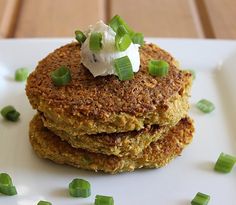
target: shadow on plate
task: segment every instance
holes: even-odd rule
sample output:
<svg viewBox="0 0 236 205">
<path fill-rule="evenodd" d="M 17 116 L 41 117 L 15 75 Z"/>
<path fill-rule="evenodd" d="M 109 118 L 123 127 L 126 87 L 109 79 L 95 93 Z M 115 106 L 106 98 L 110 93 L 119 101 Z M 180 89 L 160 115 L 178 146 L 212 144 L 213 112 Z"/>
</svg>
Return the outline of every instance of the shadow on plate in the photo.
<svg viewBox="0 0 236 205">
<path fill-rule="evenodd" d="M 211 161 L 204 161 L 202 162 L 201 162 L 197 164 L 196 165 L 197 169 L 201 169 L 200 170 L 209 172 L 213 173 L 214 169 L 214 167 L 215 163 Z"/>
<path fill-rule="evenodd" d="M 185 199 L 177 201 L 176 202 L 175 204 L 178 205 L 190 205 L 191 204 L 191 200 Z"/>
<path fill-rule="evenodd" d="M 68 189 L 64 188 L 59 188 L 57 189 L 56 189 L 50 192 L 50 194 L 52 197 L 59 198 L 66 198 L 70 197 L 68 191 Z"/>
</svg>

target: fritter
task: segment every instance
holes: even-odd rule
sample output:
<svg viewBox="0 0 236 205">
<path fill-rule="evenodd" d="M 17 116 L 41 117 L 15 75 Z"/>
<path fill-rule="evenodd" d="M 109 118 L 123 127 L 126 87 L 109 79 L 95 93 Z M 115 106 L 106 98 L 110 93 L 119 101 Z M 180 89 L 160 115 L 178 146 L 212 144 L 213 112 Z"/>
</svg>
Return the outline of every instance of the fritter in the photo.
<svg viewBox="0 0 236 205">
<path fill-rule="evenodd" d="M 64 126 L 61 131 L 62 125 L 58 127 L 53 123 L 48 120 L 48 118 L 45 118 L 43 112 L 41 115 L 45 127 L 46 127 L 57 135 L 63 140 L 69 142 L 73 147 L 85 149 L 92 152 L 100 153 L 108 155 L 115 155 L 120 157 L 125 156 L 135 156 L 137 155 L 152 142 L 157 140 L 159 138 L 170 129 L 171 125 L 165 125 L 161 126 L 157 125 L 146 125 L 144 129 L 138 131 L 136 130 L 127 132 L 115 133 L 101 133 L 89 135 L 84 134 L 82 135 L 75 135 L 76 132 L 72 132 L 71 130 L 67 130 Z M 179 120 L 186 115 L 184 110 L 178 110 L 174 118 Z M 179 99 L 178 103 L 184 105 L 178 107 L 188 107 L 187 97 L 183 97 L 182 99 Z M 73 133 L 73 135 L 70 134 Z"/>
<path fill-rule="evenodd" d="M 114 173 L 128 171 L 132 171 L 139 168 L 155 168 L 164 166 L 181 153 L 185 146 L 191 142 L 193 135 L 194 129 L 192 120 L 189 118 L 184 118 L 164 136 L 160 139 L 150 144 L 137 158 L 121 157 L 94 153 L 81 149 L 77 149 L 70 146 L 67 142 L 63 141 L 51 131 L 44 127 L 40 117 L 37 115 L 31 120 L 29 134 L 32 146 L 35 151 L 40 157 L 48 159 L 60 164 L 67 164 L 75 167 L 97 171 L 102 171 L 114 174 Z"/>
<path fill-rule="evenodd" d="M 80 46 L 76 43 L 70 43 L 56 50 L 41 61 L 39 63 L 35 70 L 29 77 L 27 81 L 26 92 L 30 102 L 34 109 L 44 113 L 45 116 L 51 124 L 50 126 L 67 132 L 71 135 L 75 135 L 104 133 L 124 132 L 143 129 L 147 124 L 172 125 L 176 124 L 180 119 L 186 115 L 188 108 L 187 103 L 181 103 L 180 99 L 184 96 L 188 95 L 192 79 L 191 74 L 178 69 L 175 59 L 167 52 L 152 44 L 146 44 L 140 48 L 140 53 L 141 63 L 139 72 L 136 73 L 134 79 L 127 81 L 120 81 L 117 76 L 112 75 L 94 78 L 90 72 L 81 64 L 80 53 Z M 50 77 L 50 73 L 61 66 L 66 66 L 71 70 L 72 81 L 68 85 L 60 87 L 55 86 Z M 169 71 L 167 77 L 154 77 L 149 74 L 147 64 L 150 59 L 166 60 L 169 64 Z"/>
<path fill-rule="evenodd" d="M 64 141 L 68 142 L 72 147 L 85 149 L 92 152 L 105 154 L 108 155 L 113 155 L 121 157 L 126 156 L 137 156 L 145 148 L 152 142 L 158 139 L 165 133 L 169 132 L 170 127 L 168 126 L 148 125 L 144 129 L 137 131 L 133 131 L 118 133 L 102 133 L 90 135 L 84 135 L 72 136 L 62 130 L 58 130 L 57 128 L 53 127 L 49 127 L 47 128 L 58 136 Z M 41 119 L 45 122 L 45 118 L 42 115 Z"/>
</svg>

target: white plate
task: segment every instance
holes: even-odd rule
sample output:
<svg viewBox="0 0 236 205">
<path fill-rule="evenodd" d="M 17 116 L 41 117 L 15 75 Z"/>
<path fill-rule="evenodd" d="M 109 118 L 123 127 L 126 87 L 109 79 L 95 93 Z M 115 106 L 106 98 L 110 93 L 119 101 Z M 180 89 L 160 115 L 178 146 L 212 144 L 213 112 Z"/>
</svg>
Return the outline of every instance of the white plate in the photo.
<svg viewBox="0 0 236 205">
<path fill-rule="evenodd" d="M 0 195 L 0 204 L 19 205 L 29 205 L 36 204 L 40 200 L 47 200 L 57 205 L 63 204 L 70 205 L 93 205 L 95 194 L 109 195 L 113 196 L 116 205 L 152 205 L 156 204 L 169 205 L 188 205 L 198 191 L 211 195 L 211 205 L 235 205 L 236 183 L 236 168 L 229 174 L 220 174 L 213 171 L 214 163 L 221 151 L 236 155 L 236 128 L 235 123 L 236 117 L 235 112 L 236 98 L 235 92 L 236 84 L 236 54 L 233 58 L 229 57 L 236 53 L 236 41 L 226 41 L 178 39 L 159 39 L 152 38 L 148 40 L 156 43 L 173 54 L 181 63 L 182 67 L 196 70 L 197 77 L 193 85 L 191 103 L 195 103 L 204 97 L 214 102 L 216 109 L 212 114 L 201 114 L 193 105 L 190 112 L 196 123 L 196 132 L 193 142 L 184 151 L 182 155 L 163 168 L 159 169 L 143 170 L 115 175 L 111 175 L 81 170 L 67 166 L 58 165 L 46 160 L 39 159 L 32 150 L 28 138 L 28 125 L 35 112 L 29 104 L 24 91 L 25 83 L 14 82 L 13 78 L 15 69 L 22 67 L 34 68 L 39 60 L 59 46 L 72 41 L 69 39 L 38 39 L 0 40 L 0 108 L 9 104 L 13 105 L 21 112 L 21 118 L 19 122 L 13 123 L 0 120 L 0 172 L 6 172 L 11 175 L 18 191 L 18 195 L 11 197 Z M 69 197 L 67 189 L 69 182 L 76 177 L 87 179 L 92 184 L 92 196 L 86 199 L 73 198 Z M 228 60 L 222 64 L 227 58 Z"/>
</svg>

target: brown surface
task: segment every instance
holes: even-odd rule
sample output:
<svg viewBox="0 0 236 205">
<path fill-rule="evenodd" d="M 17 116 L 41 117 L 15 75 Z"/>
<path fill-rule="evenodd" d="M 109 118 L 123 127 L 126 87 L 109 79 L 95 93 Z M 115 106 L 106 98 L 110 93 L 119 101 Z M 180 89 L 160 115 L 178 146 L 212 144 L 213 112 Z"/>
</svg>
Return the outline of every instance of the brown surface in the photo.
<svg viewBox="0 0 236 205">
<path fill-rule="evenodd" d="M 0 0 L 0 23 L 3 17 L 4 12 L 6 5 L 6 1 L 8 0 Z"/>
<path fill-rule="evenodd" d="M 46 126 L 51 126 L 55 125 L 57 129 L 65 130 L 71 135 L 94 134 L 104 132 L 108 133 L 117 132 L 122 132 L 142 129 L 147 124 L 158 124 L 162 125 L 169 124 L 175 125 L 182 117 L 186 116 L 188 108 L 188 103 L 182 103 L 181 97 L 188 95 L 190 84 L 191 86 L 191 74 L 180 70 L 175 65 L 175 61 L 171 55 L 165 51 L 152 44 L 145 45 L 140 49 L 141 59 L 140 71 L 135 75 L 134 79 L 127 81 L 121 81 L 115 75 L 94 78 L 86 68 L 80 63 L 80 49 L 77 43 L 71 43 L 56 50 L 40 62 L 33 73 L 31 73 L 27 81 L 26 93 L 33 107 L 43 113 L 53 124 Z M 66 65 L 71 70 L 72 80 L 67 86 L 58 87 L 53 84 L 49 73 L 62 65 Z M 161 59 L 166 60 L 169 64 L 169 71 L 167 77 L 153 77 L 148 72 L 147 64 L 150 59 Z"/>
<path fill-rule="evenodd" d="M 127 113 L 108 113 L 103 117 L 99 118 L 99 116 L 94 117 L 92 116 L 85 116 L 78 113 L 74 116 L 75 115 L 68 115 L 61 107 L 56 109 L 53 107 L 41 102 L 38 108 L 40 112 L 44 112 L 44 126 L 52 130 L 57 130 L 65 132 L 72 138 L 76 138 L 82 135 L 88 135 L 102 133 L 109 133 L 126 132 L 130 131 L 143 129 L 147 125 L 157 124 L 161 126 L 173 126 L 182 118 L 186 116 L 189 108 L 188 99 L 190 84 L 185 91 L 183 95 L 174 96 L 165 106 L 161 106 L 153 112 L 145 113 L 141 116 L 139 116 Z"/>
<path fill-rule="evenodd" d="M 152 142 L 160 138 L 163 134 L 168 132 L 170 128 L 169 126 L 161 126 L 156 125 L 150 126 L 147 125 L 145 128 L 139 131 L 134 131 L 118 133 L 114 133 L 110 134 L 104 133 L 89 135 L 81 135 L 73 136 L 62 130 L 60 130 L 56 127 L 47 127 L 51 131 L 61 138 L 64 141 L 68 142 L 72 146 L 76 148 L 86 149 L 91 152 L 100 153 L 108 155 L 113 155 L 121 157 L 126 156 L 135 156 L 137 155 Z M 44 124 L 45 118 L 41 115 L 40 115 L 45 127 L 45 122 Z"/>
<path fill-rule="evenodd" d="M 208 13 L 213 30 L 214 33 L 214 37 L 219 38 L 225 38 L 236 39 L 236 1 L 234 0 L 205 0 L 205 2 Z"/>
<path fill-rule="evenodd" d="M 182 150 L 191 142 L 193 135 L 194 130 L 193 123 L 189 118 L 182 119 L 170 132 L 161 139 L 153 143 L 143 151 L 143 153 L 136 157 L 138 158 L 132 159 L 127 157 L 121 158 L 110 155 L 96 154 L 85 150 L 72 148 L 69 144 L 60 140 L 60 138 L 55 135 L 47 129 L 43 127 L 42 121 L 36 115 L 30 124 L 30 129 L 29 134 L 31 143 L 35 151 L 40 157 L 48 159 L 60 164 L 66 164 L 80 168 L 93 170 L 96 171 L 102 171 L 112 173 L 127 171 L 132 171 L 135 169 L 145 167 L 149 168 L 160 167 L 164 166 L 168 163 L 174 158 L 181 154 Z"/>
<path fill-rule="evenodd" d="M 198 37 L 198 33 L 194 24 L 194 20 L 190 10 L 188 0 L 157 0 L 145 0 L 141 1 L 133 0 L 126 1 L 128 0 L 111 0 L 110 7 L 110 15 L 112 16 L 116 14 L 120 15 L 136 30 L 145 34 L 145 36 L 174 37 L 172 36 L 183 37 Z"/>
<path fill-rule="evenodd" d="M 49 37 L 74 36 L 74 32 L 78 27 L 81 29 L 86 29 L 89 24 L 93 24 L 95 22 L 99 19 L 104 19 L 104 14 L 102 2 L 101 0 L 39 0 L 41 1 L 33 0 L 23 0 L 21 10 L 18 21 L 14 37 L 36 37 L 40 36 Z"/>
<path fill-rule="evenodd" d="M 38 1 L 34 0 L 19 0 L 21 3 L 20 13 L 16 19 L 17 23 L 12 34 L 15 37 L 46 37 L 73 36 L 73 32 L 76 27 L 84 29 L 90 24 L 94 24 L 98 19 L 107 19 L 117 13 L 121 15 L 136 29 L 148 36 L 163 37 L 193 37 L 222 38 L 227 38 L 236 39 L 236 26 L 235 22 L 236 16 L 236 1 L 234 0 L 147 0 L 143 1 L 129 0 L 58 0 L 42 0 Z M 0 0 L 0 22 L 4 14 L 6 3 L 13 0 Z M 12 33 L 7 30 L 2 33 L 7 34 Z M 6 35 L 2 37 L 11 37 Z"/>
<path fill-rule="evenodd" d="M 5 1 L 4 9 L 2 15 L 0 25 L 0 37 L 3 36 L 3 37 L 5 36 L 12 37 L 14 34 L 15 28 L 17 24 L 17 18 L 19 14 L 20 10 L 21 2 L 20 0 L 10 0 L 6 2 Z"/>
<path fill-rule="evenodd" d="M 133 80 L 127 81 L 120 81 L 117 76 L 112 75 L 103 77 L 98 77 L 94 78 L 90 72 L 80 63 L 80 49 L 77 43 L 72 43 L 64 46 L 56 50 L 40 62 L 33 73 L 31 73 L 27 81 L 27 85 L 26 89 L 29 99 L 36 98 L 35 102 L 45 101 L 53 109 L 56 107 L 66 110 L 67 113 L 73 115 L 81 114 L 87 116 L 102 118 L 111 113 L 119 113 L 123 112 L 138 116 L 142 116 L 145 113 L 155 111 L 160 105 L 163 106 L 163 110 L 167 109 L 165 105 L 171 97 L 181 92 L 189 83 L 191 79 L 191 74 L 180 70 L 175 65 L 174 58 L 168 53 L 153 44 L 145 44 L 140 50 L 141 65 L 139 71 L 135 76 Z M 50 75 L 51 72 L 64 64 L 70 69 L 72 80 L 67 86 L 58 87 L 53 84 Z M 154 77 L 149 74 L 147 64 L 150 59 L 164 60 L 169 63 L 169 70 L 167 77 Z M 39 105 L 33 105 L 36 109 Z M 59 108 L 56 112 L 60 112 Z"/>
</svg>

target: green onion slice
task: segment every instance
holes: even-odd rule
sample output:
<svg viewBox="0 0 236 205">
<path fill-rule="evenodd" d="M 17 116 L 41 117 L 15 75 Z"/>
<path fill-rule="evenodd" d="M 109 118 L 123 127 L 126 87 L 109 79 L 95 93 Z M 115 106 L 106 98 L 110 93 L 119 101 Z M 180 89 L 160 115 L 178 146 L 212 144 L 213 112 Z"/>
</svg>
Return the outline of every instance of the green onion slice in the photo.
<svg viewBox="0 0 236 205">
<path fill-rule="evenodd" d="M 128 30 L 126 28 L 124 25 L 119 25 L 121 26 L 118 26 L 117 30 L 116 35 L 120 36 L 124 36 L 125 34 L 129 34 Z"/>
<path fill-rule="evenodd" d="M 5 118 L 9 112 L 13 112 L 17 110 L 12 106 L 10 105 L 7 106 L 5 106 L 1 111 L 1 115 Z"/>
<path fill-rule="evenodd" d="M 144 37 L 142 33 L 134 33 L 134 35 L 132 37 L 132 42 L 135 44 L 143 45 L 144 43 Z"/>
<path fill-rule="evenodd" d="M 11 175 L 9 175 L 6 173 L 1 173 L 0 176 L 0 185 L 12 186 L 13 185 L 12 180 L 10 176 Z"/>
<path fill-rule="evenodd" d="M 67 67 L 63 66 L 61 66 L 61 67 L 51 72 L 51 78 L 54 84 L 54 85 L 59 86 L 67 85 L 71 80 L 71 76 L 70 71 Z"/>
<path fill-rule="evenodd" d="M 118 27 L 120 26 L 124 26 L 125 28 L 129 33 L 130 34 L 134 33 L 133 32 L 126 23 L 119 15 L 115 15 L 109 22 L 108 24 L 117 34 Z"/>
<path fill-rule="evenodd" d="M 98 32 L 92 32 L 90 36 L 89 45 L 89 47 L 91 51 L 95 51 L 96 52 L 101 50 L 102 48 L 102 33 Z"/>
<path fill-rule="evenodd" d="M 191 202 L 191 205 L 207 205 L 210 200 L 210 196 L 202 193 L 200 192 L 199 191 Z"/>
<path fill-rule="evenodd" d="M 1 114 L 3 117 L 4 118 L 9 121 L 13 121 L 14 122 L 18 120 L 20 115 L 21 114 L 17 111 L 16 110 L 13 106 L 9 105 L 7 106 L 6 106 L 1 110 Z"/>
<path fill-rule="evenodd" d="M 6 115 L 6 119 L 9 121 L 15 122 L 19 119 L 20 113 L 16 111 L 12 112 L 10 112 Z"/>
<path fill-rule="evenodd" d="M 124 34 L 126 35 L 120 36 L 116 35 L 115 40 L 115 44 L 118 51 L 125 51 L 130 45 L 132 41 L 131 40 L 129 35 L 128 34 Z"/>
<path fill-rule="evenodd" d="M 236 157 L 226 154 L 222 152 L 218 158 L 216 163 L 214 167 L 214 170 L 218 172 L 224 173 L 228 173 L 231 172 L 231 171 L 234 166 L 236 162 Z"/>
<path fill-rule="evenodd" d="M 81 44 L 86 40 L 86 36 L 85 35 L 82 31 L 78 30 L 76 30 L 75 33 L 75 37 L 77 41 Z"/>
<path fill-rule="evenodd" d="M 0 193 L 11 196 L 14 195 L 18 194 L 17 193 L 15 186 L 13 186 L 12 180 L 10 176 L 6 173 L 1 173 L 0 176 Z"/>
<path fill-rule="evenodd" d="M 115 38 L 115 44 L 118 51 L 124 51 L 129 47 L 132 42 L 129 34 L 127 30 L 124 25 L 121 25 L 117 28 L 117 32 Z"/>
<path fill-rule="evenodd" d="M 126 23 L 120 16 L 116 15 L 110 20 L 109 25 L 116 33 L 120 37 L 125 35 L 125 34 L 129 35 L 129 36 L 131 40 L 134 44 L 138 44 L 143 45 L 144 43 L 144 38 L 142 33 L 136 33 L 130 28 L 129 27 Z"/>
<path fill-rule="evenodd" d="M 113 197 L 109 196 L 96 195 L 95 200 L 95 205 L 114 205 L 114 202 Z"/>
<path fill-rule="evenodd" d="M 213 111 L 215 108 L 214 104 L 211 102 L 205 99 L 201 99 L 203 100 L 198 101 L 196 105 L 198 109 L 205 113 L 209 113 Z"/>
<path fill-rule="evenodd" d="M 77 179 L 73 179 L 71 183 L 69 185 L 69 192 L 72 197 L 81 197 L 86 198 L 90 196 L 91 195 L 91 191 L 90 184 L 88 181 L 81 179 L 75 178 Z"/>
<path fill-rule="evenodd" d="M 17 81 L 21 82 L 26 80 L 29 74 L 29 72 L 27 68 L 20 68 L 16 70 L 15 73 L 15 81 Z"/>
<path fill-rule="evenodd" d="M 150 75 L 155 76 L 157 76 L 162 77 L 167 75 L 168 73 L 169 65 L 166 61 L 162 60 L 150 60 L 148 63 L 148 68 Z"/>
<path fill-rule="evenodd" d="M 17 194 L 17 191 L 15 186 L 8 186 L 0 185 L 0 193 L 5 195 L 12 196 Z"/>
<path fill-rule="evenodd" d="M 123 56 L 125 57 L 118 58 L 114 60 L 114 64 L 116 72 L 118 76 L 121 81 L 127 80 L 131 80 L 134 76 L 133 70 L 132 69 L 132 65 L 128 56 Z"/>
<path fill-rule="evenodd" d="M 42 201 L 42 200 L 38 202 L 37 205 L 52 205 L 52 203 L 47 201 Z"/>
</svg>

